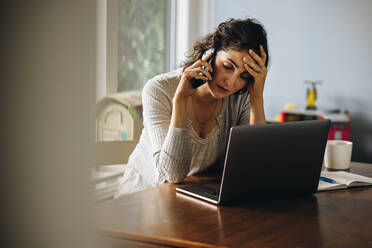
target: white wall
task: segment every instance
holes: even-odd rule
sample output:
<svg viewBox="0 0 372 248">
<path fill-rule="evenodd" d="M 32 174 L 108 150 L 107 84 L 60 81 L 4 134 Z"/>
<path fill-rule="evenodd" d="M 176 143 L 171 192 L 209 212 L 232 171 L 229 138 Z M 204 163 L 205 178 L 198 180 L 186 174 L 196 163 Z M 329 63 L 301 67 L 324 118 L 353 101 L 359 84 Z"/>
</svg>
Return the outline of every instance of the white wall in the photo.
<svg viewBox="0 0 372 248">
<path fill-rule="evenodd" d="M 318 87 L 318 97 L 317 106 L 324 109 L 333 108 L 349 109 L 352 116 L 352 137 L 354 144 L 353 160 L 372 162 L 372 66 L 372 31 L 371 27 L 372 19 L 372 1 L 366 0 L 329 0 L 325 1 L 319 0 L 310 1 L 306 0 L 235 0 L 229 1 L 215 0 L 215 25 L 231 17 L 239 18 L 254 17 L 261 21 L 267 29 L 271 61 L 271 65 L 267 80 L 267 86 L 265 90 L 265 105 L 267 116 L 273 119 L 287 103 L 294 103 L 303 108 L 306 104 L 305 98 L 306 88 L 302 80 L 322 80 L 323 84 Z"/>
</svg>

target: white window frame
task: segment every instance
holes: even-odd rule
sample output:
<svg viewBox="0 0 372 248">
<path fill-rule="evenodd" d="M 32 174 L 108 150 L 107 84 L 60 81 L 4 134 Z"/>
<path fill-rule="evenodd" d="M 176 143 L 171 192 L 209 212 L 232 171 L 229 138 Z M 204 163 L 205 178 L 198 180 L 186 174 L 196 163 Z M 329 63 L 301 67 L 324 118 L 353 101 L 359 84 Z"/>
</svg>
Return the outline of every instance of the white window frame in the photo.
<svg viewBox="0 0 372 248">
<path fill-rule="evenodd" d="M 107 95 L 115 93 L 117 88 L 117 26 L 118 14 L 116 10 L 118 5 L 118 0 L 97 0 L 97 70 L 96 97 L 96 101 Z"/>
<path fill-rule="evenodd" d="M 212 31 L 214 27 L 214 0 L 166 0 L 166 26 L 165 30 L 166 34 L 165 49 L 165 71 L 169 71 L 178 68 L 181 62 L 185 60 L 187 52 L 191 49 L 194 42 L 197 38 L 206 34 Z M 97 0 L 97 66 L 96 101 L 107 95 L 116 93 L 118 84 L 117 60 L 118 14 L 118 0 Z"/>
</svg>

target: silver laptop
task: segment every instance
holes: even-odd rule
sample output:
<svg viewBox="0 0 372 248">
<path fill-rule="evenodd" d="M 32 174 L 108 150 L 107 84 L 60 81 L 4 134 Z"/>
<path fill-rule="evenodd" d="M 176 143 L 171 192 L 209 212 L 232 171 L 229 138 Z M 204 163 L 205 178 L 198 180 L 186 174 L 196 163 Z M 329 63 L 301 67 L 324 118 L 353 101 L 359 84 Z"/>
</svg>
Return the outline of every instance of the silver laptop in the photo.
<svg viewBox="0 0 372 248">
<path fill-rule="evenodd" d="M 213 183 L 177 187 L 177 191 L 217 204 L 232 204 L 250 201 L 311 195 L 317 191 L 319 180 L 330 124 L 330 120 L 316 120 L 314 121 L 305 121 L 247 126 L 235 126 L 231 128 L 227 148 L 221 183 L 211 184 Z"/>
</svg>

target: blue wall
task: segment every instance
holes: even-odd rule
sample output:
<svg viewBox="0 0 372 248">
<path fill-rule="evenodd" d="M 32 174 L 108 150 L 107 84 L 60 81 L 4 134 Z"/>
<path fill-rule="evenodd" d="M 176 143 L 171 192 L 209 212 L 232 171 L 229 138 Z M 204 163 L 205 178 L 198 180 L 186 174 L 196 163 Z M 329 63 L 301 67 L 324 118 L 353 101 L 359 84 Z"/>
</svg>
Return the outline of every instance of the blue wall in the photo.
<svg viewBox="0 0 372 248">
<path fill-rule="evenodd" d="M 350 110 L 352 118 L 352 140 L 354 144 L 352 160 L 372 163 L 372 46 L 372 1 L 364 0 L 329 0 L 325 1 L 319 0 L 314 1 L 296 0 L 257 0 L 253 1 L 245 0 L 215 0 L 215 25 L 231 17 L 238 18 L 253 17 L 261 21 L 267 29 L 271 60 L 265 93 L 265 108 L 268 119 L 273 119 L 284 107 L 285 103 L 296 103 L 298 107 L 305 107 L 306 103 L 305 99 L 306 87 L 303 80 L 322 80 L 323 84 L 318 87 L 318 97 L 317 106 L 322 109 L 337 108 Z"/>
</svg>

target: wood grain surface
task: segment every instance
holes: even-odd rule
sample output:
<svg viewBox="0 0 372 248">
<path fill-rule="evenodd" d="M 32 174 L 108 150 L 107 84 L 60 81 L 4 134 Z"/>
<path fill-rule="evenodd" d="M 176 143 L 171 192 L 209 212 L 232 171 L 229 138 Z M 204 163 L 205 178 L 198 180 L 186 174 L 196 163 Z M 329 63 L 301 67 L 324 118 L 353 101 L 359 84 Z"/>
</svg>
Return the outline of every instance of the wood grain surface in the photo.
<svg viewBox="0 0 372 248">
<path fill-rule="evenodd" d="M 136 193 L 128 195 L 97 205 L 96 210 L 97 229 L 100 234 L 115 243 L 115 247 L 333 247 L 372 247 L 372 187 L 363 187 L 321 192 L 309 197 L 246 203 L 232 206 L 219 206 L 196 199 L 177 192 L 175 188 L 180 185 L 166 183 L 162 185 Z M 350 172 L 372 177 L 372 165 L 352 162 Z M 187 178 L 184 184 L 203 183 L 216 179 L 216 175 L 201 175 Z M 128 246 L 126 242 L 132 242 L 132 246 Z"/>
</svg>

